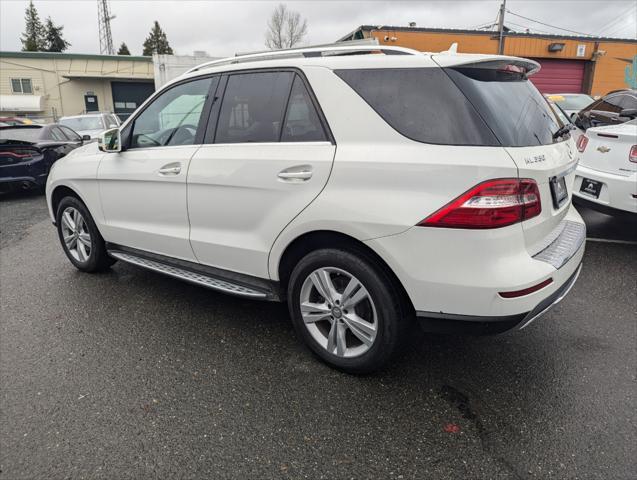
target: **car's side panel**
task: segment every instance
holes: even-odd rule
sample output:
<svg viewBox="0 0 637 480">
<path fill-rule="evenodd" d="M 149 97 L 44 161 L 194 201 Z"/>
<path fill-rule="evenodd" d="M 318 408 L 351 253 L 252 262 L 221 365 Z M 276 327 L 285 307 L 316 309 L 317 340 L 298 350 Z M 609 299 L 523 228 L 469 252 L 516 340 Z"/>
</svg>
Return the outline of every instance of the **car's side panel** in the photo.
<svg viewBox="0 0 637 480">
<path fill-rule="evenodd" d="M 188 176 L 188 208 L 191 228 L 190 239 L 196 257 L 203 264 L 264 278 L 268 277 L 268 257 L 272 244 L 282 229 L 320 193 L 329 177 L 336 147 L 328 142 L 307 142 L 301 143 L 222 144 L 203 145 L 192 159 Z M 292 168 L 311 171 L 309 180 L 287 181 L 279 177 L 279 173 Z"/>
<path fill-rule="evenodd" d="M 98 171 L 99 185 L 103 208 L 104 222 L 102 233 L 105 239 L 114 243 L 184 260 L 196 261 L 188 239 L 189 226 L 186 202 L 186 177 L 191 157 L 200 146 L 197 145 L 134 149 L 118 153 L 109 153 L 104 156 Z M 160 170 L 167 166 L 179 167 L 179 172 L 163 174 Z"/>
</svg>

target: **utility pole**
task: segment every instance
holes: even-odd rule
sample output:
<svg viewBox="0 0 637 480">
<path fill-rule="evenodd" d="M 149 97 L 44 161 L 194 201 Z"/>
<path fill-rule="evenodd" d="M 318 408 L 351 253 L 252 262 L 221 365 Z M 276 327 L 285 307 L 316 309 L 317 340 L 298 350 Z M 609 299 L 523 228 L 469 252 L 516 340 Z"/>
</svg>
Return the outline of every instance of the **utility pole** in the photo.
<svg viewBox="0 0 637 480">
<path fill-rule="evenodd" d="M 503 56 L 504 50 L 504 19 L 506 7 L 506 0 L 504 0 L 500 7 L 499 18 L 499 35 L 498 54 Z"/>
<path fill-rule="evenodd" d="M 110 21 L 116 17 L 110 14 L 108 0 L 97 0 L 98 6 L 98 22 L 99 32 L 100 54 L 115 55 L 110 25 Z"/>
</svg>

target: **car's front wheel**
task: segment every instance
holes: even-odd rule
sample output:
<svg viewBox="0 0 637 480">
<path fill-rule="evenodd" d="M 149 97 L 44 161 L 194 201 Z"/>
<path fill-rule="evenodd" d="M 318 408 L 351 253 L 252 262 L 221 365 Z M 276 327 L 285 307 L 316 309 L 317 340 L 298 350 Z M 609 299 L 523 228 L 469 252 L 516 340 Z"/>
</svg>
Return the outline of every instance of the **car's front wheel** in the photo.
<svg viewBox="0 0 637 480">
<path fill-rule="evenodd" d="M 105 243 L 93 219 L 85 205 L 77 198 L 69 196 L 62 199 L 57 207 L 56 222 L 59 238 L 65 253 L 73 265 L 81 271 L 93 272 L 106 269 L 116 261 L 107 254 Z"/>
<path fill-rule="evenodd" d="M 339 249 L 325 249 L 311 252 L 299 262 L 291 274 L 288 291 L 288 304 L 296 331 L 314 353 L 331 366 L 352 373 L 366 373 L 381 368 L 397 353 L 405 338 L 410 318 L 392 281 L 387 274 L 366 256 Z"/>
</svg>

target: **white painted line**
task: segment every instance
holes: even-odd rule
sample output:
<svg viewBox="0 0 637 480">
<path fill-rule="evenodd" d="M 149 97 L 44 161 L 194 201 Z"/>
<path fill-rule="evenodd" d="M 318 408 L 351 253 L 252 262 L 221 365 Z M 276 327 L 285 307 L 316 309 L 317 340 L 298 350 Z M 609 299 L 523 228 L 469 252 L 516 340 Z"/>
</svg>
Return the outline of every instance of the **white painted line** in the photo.
<svg viewBox="0 0 637 480">
<path fill-rule="evenodd" d="M 592 242 L 605 243 L 620 244 L 633 245 L 637 245 L 637 241 L 621 240 L 607 239 L 601 238 L 589 237 L 585 240 Z"/>
</svg>

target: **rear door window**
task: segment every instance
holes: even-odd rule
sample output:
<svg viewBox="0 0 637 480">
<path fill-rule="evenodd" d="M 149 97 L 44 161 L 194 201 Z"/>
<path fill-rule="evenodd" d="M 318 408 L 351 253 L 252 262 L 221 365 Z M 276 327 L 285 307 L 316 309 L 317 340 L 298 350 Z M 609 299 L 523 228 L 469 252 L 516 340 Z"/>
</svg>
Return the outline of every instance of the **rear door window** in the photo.
<svg viewBox="0 0 637 480">
<path fill-rule="evenodd" d="M 303 82 L 300 77 L 296 74 L 288 102 L 281 138 L 281 142 L 294 142 L 327 141 L 326 135 L 317 112 L 309 94 Z"/>
<path fill-rule="evenodd" d="M 231 74 L 228 79 L 220 111 L 214 143 L 279 142 L 284 114 L 291 85 L 294 76 L 293 72 L 261 72 L 253 73 Z"/>
<path fill-rule="evenodd" d="M 620 107 L 623 109 L 636 109 L 637 107 L 637 97 L 636 97 L 632 95 L 623 95 L 619 103 L 620 103 Z"/>
<path fill-rule="evenodd" d="M 499 145 L 498 140 L 470 102 L 441 68 L 404 68 L 402 69 L 356 69 L 338 70 L 334 72 L 365 100 L 388 124 L 404 136 L 416 141 L 427 143 L 455 145 Z"/>
</svg>

